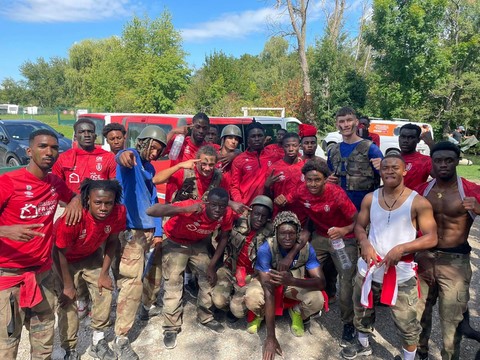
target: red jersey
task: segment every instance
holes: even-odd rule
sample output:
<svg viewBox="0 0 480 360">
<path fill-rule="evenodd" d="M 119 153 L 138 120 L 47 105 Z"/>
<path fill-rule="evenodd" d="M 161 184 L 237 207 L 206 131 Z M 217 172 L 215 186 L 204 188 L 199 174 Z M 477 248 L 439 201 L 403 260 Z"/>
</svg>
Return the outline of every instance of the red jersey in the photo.
<svg viewBox="0 0 480 360">
<path fill-rule="evenodd" d="M 201 200 L 184 200 L 170 205 L 174 206 L 183 207 L 192 205 L 196 203 L 202 203 L 202 211 L 199 213 L 185 213 L 176 215 L 170 218 L 165 224 L 163 228 L 164 232 L 168 238 L 175 242 L 182 244 L 196 243 L 208 237 L 216 230 L 225 231 L 230 231 L 233 226 L 233 214 L 231 209 L 227 208 L 226 214 L 218 220 L 213 220 L 209 219 L 206 213 L 205 206 Z"/>
<path fill-rule="evenodd" d="M 271 156 L 264 149 L 258 156 L 258 152 L 246 151 L 236 157 L 232 164 L 232 169 L 230 187 L 230 193 L 233 200 L 244 204 L 249 205 L 257 195 L 263 194 L 265 178 L 269 168 L 273 163 Z"/>
<path fill-rule="evenodd" d="M 186 136 L 183 143 L 179 154 L 176 160 L 171 160 L 171 166 L 175 165 L 181 162 L 196 158 L 197 151 L 203 146 L 211 144 L 204 142 L 198 146 L 194 144 L 190 136 Z M 168 154 L 176 137 L 175 135 L 168 143 L 164 154 Z"/>
<path fill-rule="evenodd" d="M 51 264 L 51 255 L 53 243 L 53 222 L 58 202 L 62 201 L 67 203 L 73 198 L 74 194 L 63 181 L 53 174 L 49 174 L 43 179 L 39 179 L 24 168 L 0 176 L 0 207 L 1 211 L 0 226 L 36 224 L 44 224 L 44 227 L 33 229 L 46 235 L 42 237 L 37 236 L 26 242 L 12 240 L 4 237 L 0 237 L 0 266 L 4 268 L 23 268 L 40 266 L 47 266 Z"/>
<path fill-rule="evenodd" d="M 84 209 L 82 215 L 82 219 L 78 224 L 71 226 L 67 226 L 64 218 L 59 218 L 55 224 L 55 243 L 58 248 L 63 249 L 67 249 L 66 256 L 68 262 L 77 262 L 87 257 L 95 252 L 108 238 L 112 234 L 117 234 L 126 229 L 126 208 L 122 205 L 115 205 L 110 215 L 104 220 L 95 219 L 88 210 Z"/>
<path fill-rule="evenodd" d="M 175 193 L 176 192 L 181 189 L 184 182 L 184 178 L 185 174 L 184 169 L 180 169 L 173 174 L 169 179 L 166 189 L 166 198 L 170 203 L 173 199 L 172 198 Z M 195 166 L 194 170 L 197 181 L 196 180 L 198 193 L 200 199 L 208 189 L 211 182 L 213 175 L 213 171 L 210 177 L 202 176 Z M 220 182 L 219 187 L 223 188 L 228 191 L 228 183 L 225 181 L 223 176 Z"/>
<path fill-rule="evenodd" d="M 430 157 L 415 151 L 410 154 L 401 154 L 401 155 L 405 162 L 405 169 L 407 173 L 404 178 L 404 185 L 411 189 L 415 189 L 419 185 L 427 181 L 432 169 L 432 162 Z"/>
<path fill-rule="evenodd" d="M 284 157 L 285 153 L 283 147 L 280 145 L 276 143 L 277 144 L 271 144 L 266 146 L 264 150 L 270 157 L 272 161 L 272 163 L 274 163 L 280 160 Z"/>
<path fill-rule="evenodd" d="M 300 158 L 297 158 L 297 162 L 293 164 L 289 164 L 282 159 L 274 163 L 265 176 L 268 178 L 273 170 L 273 175 L 283 174 L 277 182 L 273 183 L 271 188 L 274 200 L 278 196 L 283 194 L 284 196 L 295 192 L 297 188 L 301 186 L 305 181 L 304 175 L 302 174 L 301 170 L 304 165 L 304 161 Z M 295 211 L 293 204 L 287 204 L 283 209 L 274 204 L 274 213 L 272 219 L 279 211 L 286 210 Z"/>
<path fill-rule="evenodd" d="M 308 218 L 313 222 L 316 232 L 321 236 L 328 237 L 327 231 L 332 227 L 344 227 L 352 224 L 352 219 L 357 211 L 355 206 L 349 198 L 344 190 L 340 186 L 330 183 L 326 183 L 323 192 L 319 195 L 312 195 L 308 190 L 305 184 L 300 186 L 295 193 L 287 195 L 287 201 L 296 204 L 299 211 L 299 219 L 303 222 Z M 345 236 L 345 238 L 354 238 L 354 233 L 352 232 Z"/>
<path fill-rule="evenodd" d="M 246 274 L 250 274 L 250 275 L 254 273 L 254 270 L 253 265 L 249 257 L 248 252 L 249 245 L 250 245 L 254 236 L 256 235 L 257 231 L 253 230 L 251 230 L 249 234 L 246 237 L 245 242 L 238 256 L 237 263 L 237 267 L 241 266 L 246 268 Z"/>
<path fill-rule="evenodd" d="M 96 148 L 92 151 L 88 151 L 78 148 L 73 148 L 61 154 L 52 169 L 52 173 L 64 180 L 69 188 L 76 193 L 80 193 L 80 185 L 83 180 L 87 178 L 94 180 L 102 180 L 115 179 L 116 175 L 116 168 L 115 155 L 100 148 Z"/>
</svg>

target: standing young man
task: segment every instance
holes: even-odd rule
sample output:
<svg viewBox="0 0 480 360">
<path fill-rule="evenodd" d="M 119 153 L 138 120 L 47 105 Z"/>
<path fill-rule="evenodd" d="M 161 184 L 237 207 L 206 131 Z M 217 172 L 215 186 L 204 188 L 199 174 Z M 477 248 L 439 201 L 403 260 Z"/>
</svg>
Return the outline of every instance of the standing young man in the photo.
<svg viewBox="0 0 480 360">
<path fill-rule="evenodd" d="M 70 203 L 66 209 L 64 217 L 67 224 L 76 224 L 81 218 L 81 205 L 79 196 L 72 200 L 75 195 L 60 178 L 50 173 L 51 168 L 57 159 L 59 147 L 57 135 L 48 130 L 42 129 L 30 133 L 27 151 L 30 161 L 27 167 L 4 174 L 0 178 L 0 303 L 3 304 L 0 309 L 0 356 L 4 359 L 16 359 L 23 325 L 29 330 L 31 353 L 33 359 L 51 359 L 53 347 L 55 317 L 54 312 L 55 299 L 54 288 L 54 277 L 52 273 L 53 222 L 56 208 L 59 201 Z"/>
<path fill-rule="evenodd" d="M 238 126 L 234 125 L 228 125 L 223 128 L 221 135 L 221 147 L 218 153 L 218 161 L 216 167 L 222 171 L 223 177 L 229 186 L 231 181 L 232 163 L 236 156 L 238 156 L 241 152 L 238 148 L 238 146 L 242 140 L 242 134 L 241 130 Z"/>
<path fill-rule="evenodd" d="M 420 142 L 422 132 L 421 128 L 417 125 L 409 123 L 402 126 L 399 133 L 399 144 L 401 152 L 401 156 L 404 160 L 406 165 L 406 174 L 404 178 L 404 185 L 413 190 L 419 185 L 426 182 L 432 171 L 432 163 L 431 158 L 416 151 L 417 144 Z"/>
<path fill-rule="evenodd" d="M 372 350 L 369 344 L 369 336 L 373 331 L 375 319 L 375 305 L 380 302 L 391 307 L 391 313 L 402 340 L 403 354 L 394 359 L 414 360 L 421 328 L 420 323 L 417 319 L 416 305 L 419 297 L 415 271 L 416 265 L 413 260 L 414 254 L 419 251 L 434 247 L 437 243 L 437 230 L 431 205 L 426 199 L 404 185 L 405 163 L 399 155 L 387 155 L 381 162 L 380 172 L 384 187 L 365 196 L 355 226 L 355 233 L 361 248 L 361 257 L 358 261 L 358 273 L 355 281 L 353 299 L 355 315 L 354 324 L 358 332 L 358 342 L 343 349 L 341 354 L 345 360 L 372 354 Z M 417 237 L 417 230 L 421 230 L 422 236 Z"/>
<path fill-rule="evenodd" d="M 110 151 L 115 155 L 121 150 L 123 150 L 125 146 L 126 136 L 126 131 L 125 127 L 121 124 L 117 123 L 110 123 L 105 126 L 102 131 L 102 135 L 106 140 L 110 147 Z"/>
<path fill-rule="evenodd" d="M 283 139 L 285 135 L 287 132 L 285 129 L 281 128 L 276 131 L 275 142 L 275 143 L 265 146 L 265 152 L 267 152 L 270 156 L 272 160 L 273 163 L 282 159 L 284 155 L 283 146 Z"/>
<path fill-rule="evenodd" d="M 378 170 L 380 166 L 380 162 L 383 156 L 379 148 L 369 140 L 362 139 L 357 133 L 358 121 L 355 111 L 351 108 L 347 107 L 343 107 L 336 113 L 336 125 L 342 136 L 342 142 L 334 146 L 328 153 L 328 165 L 333 174 L 329 176 L 329 181 L 338 184 L 346 191 L 348 196 L 359 211 L 361 203 L 365 195 L 379 186 Z"/>
<path fill-rule="evenodd" d="M 247 142 L 248 146 L 247 150 L 235 158 L 232 165 L 232 171 L 230 187 L 230 193 L 233 201 L 245 204 L 250 204 L 257 195 L 263 194 L 265 178 L 269 168 L 273 163 L 272 155 L 267 153 L 264 149 L 265 131 L 263 127 L 260 123 L 253 121 L 246 129 Z"/>
<path fill-rule="evenodd" d="M 144 269 L 145 252 L 162 241 L 162 230 L 161 219 L 152 217 L 146 214 L 146 210 L 152 205 L 158 203 L 156 188 L 152 180 L 155 174 L 155 170 L 151 162 L 156 160 L 161 156 L 166 144 L 166 133 L 159 127 L 152 124 L 143 129 L 137 138 L 136 147 L 120 151 L 116 156 L 117 165 L 117 177 L 123 189 L 123 203 L 127 210 L 127 230 L 120 236 L 121 244 L 117 252 L 116 277 L 118 286 L 120 290 L 117 302 L 117 316 L 115 326 L 116 339 L 112 347 L 120 360 L 137 360 L 138 356 L 132 348 L 127 335 L 133 325 L 137 310 L 141 302 L 143 285 L 142 280 Z M 149 272 L 146 276 L 148 284 L 154 284 L 155 280 L 148 280 L 150 276 L 155 277 L 161 272 L 159 263 L 152 265 Z"/>
<path fill-rule="evenodd" d="M 188 265 L 198 278 L 199 290 L 197 301 L 197 318 L 200 324 L 214 332 L 219 333 L 224 331 L 224 326 L 215 320 L 211 308 L 213 304 L 211 296 L 212 288 L 217 282 L 215 263 L 222 258 L 228 239 L 229 232 L 232 228 L 233 218 L 232 212 L 228 207 L 229 198 L 226 190 L 221 188 L 214 188 L 209 193 L 206 202 L 199 200 L 190 200 L 182 201 L 172 204 L 158 204 L 148 209 L 147 214 L 152 216 L 171 217 L 163 227 L 167 238 L 162 244 L 163 258 L 162 262 L 164 286 L 163 304 L 164 332 L 164 344 L 167 349 L 173 349 L 177 343 L 177 334 L 181 331 L 183 310 L 182 300 L 183 284 L 183 273 Z M 211 236 L 217 229 L 219 233 L 218 247 L 210 260 L 207 246 L 211 240 Z"/>
<path fill-rule="evenodd" d="M 322 159 L 315 155 L 317 147 L 317 129 L 315 126 L 308 124 L 299 124 L 299 128 L 300 146 L 303 153 L 302 158 L 305 162 L 312 159 Z"/>
<path fill-rule="evenodd" d="M 317 160 L 309 160 L 301 170 L 305 178 L 305 183 L 287 195 L 287 204 L 293 204 L 306 229 L 311 227 L 315 230 L 312 235 L 311 244 L 326 276 L 325 263 L 329 262 L 334 264 L 335 275 L 340 273 L 340 313 L 343 326 L 343 331 L 340 345 L 344 347 L 352 343 L 354 339 L 355 329 L 353 325 L 354 309 L 353 311 L 352 297 L 353 291 L 352 284 L 356 271 L 356 266 L 358 255 L 358 248 L 353 230 L 357 212 L 355 207 L 346 194 L 339 186 L 328 182 L 329 169 L 324 162 Z M 343 239 L 345 252 L 349 259 L 351 265 L 343 267 L 341 261 L 332 245 L 332 240 Z M 331 279 L 336 288 L 336 276 Z"/>
<path fill-rule="evenodd" d="M 443 336 L 442 359 L 459 359 L 461 334 L 456 332 L 458 324 L 462 321 L 469 299 L 469 289 L 472 272 L 470 262 L 471 247 L 468 243 L 468 238 L 475 216 L 480 214 L 480 186 L 457 176 L 456 169 L 459 162 L 460 152 L 458 146 L 448 141 L 437 143 L 431 150 L 431 155 L 435 177 L 432 181 L 421 185 L 416 189 L 431 203 L 438 228 L 438 243 L 435 248 L 418 253 L 416 258 L 422 293 L 417 309 L 421 320 L 422 330 L 418 347 L 418 352 L 420 359 L 428 359 L 428 342 L 430 337 L 432 321 L 432 309 L 438 299 L 440 322 Z"/>
<path fill-rule="evenodd" d="M 63 218 L 57 219 L 55 233 L 55 243 L 58 256 L 58 265 L 61 275 L 62 292 L 59 298 L 59 306 L 57 310 L 59 331 L 61 346 L 66 351 L 68 359 L 79 359 L 76 349 L 78 336 L 79 322 L 75 300 L 76 292 L 80 278 L 86 282 L 92 302 L 91 325 L 93 330 L 92 343 L 89 353 L 95 358 L 113 360 L 117 358 L 114 353 L 109 347 L 104 337 L 104 331 L 110 324 L 110 316 L 113 287 L 109 272 L 119 238 L 119 233 L 125 230 L 126 218 L 126 211 L 124 206 L 120 204 L 122 193 L 121 185 L 115 180 L 95 180 L 85 179 L 81 186 L 81 196 L 83 209 L 82 220 L 74 226 L 67 226 Z"/>
<path fill-rule="evenodd" d="M 52 173 L 64 180 L 69 188 L 76 193 L 79 193 L 81 183 L 84 179 L 89 178 L 93 180 L 103 180 L 114 179 L 116 175 L 116 169 L 115 158 L 113 154 L 95 146 L 95 141 L 96 137 L 95 130 L 95 124 L 90 119 L 81 119 L 74 124 L 74 133 L 78 146 L 77 148 L 73 148 L 61 154 L 52 169 Z"/>
</svg>

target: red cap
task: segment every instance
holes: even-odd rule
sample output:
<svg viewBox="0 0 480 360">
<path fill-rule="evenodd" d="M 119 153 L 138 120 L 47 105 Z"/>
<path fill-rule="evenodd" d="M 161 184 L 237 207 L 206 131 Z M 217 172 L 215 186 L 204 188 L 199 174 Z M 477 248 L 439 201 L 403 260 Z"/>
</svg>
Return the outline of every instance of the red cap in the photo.
<svg viewBox="0 0 480 360">
<path fill-rule="evenodd" d="M 316 136 L 317 134 L 317 129 L 315 126 L 308 124 L 299 124 L 299 134 L 300 138 L 302 138 L 312 136 Z"/>
</svg>

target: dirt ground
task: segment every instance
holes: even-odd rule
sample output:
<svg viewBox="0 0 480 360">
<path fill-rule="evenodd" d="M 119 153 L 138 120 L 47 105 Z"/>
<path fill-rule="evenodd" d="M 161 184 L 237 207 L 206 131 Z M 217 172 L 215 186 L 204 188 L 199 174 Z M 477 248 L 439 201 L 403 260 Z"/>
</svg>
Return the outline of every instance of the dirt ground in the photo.
<svg viewBox="0 0 480 360">
<path fill-rule="evenodd" d="M 184 314 L 184 324 L 177 340 L 179 345 L 173 350 L 164 349 L 162 338 L 161 317 L 153 318 L 148 322 L 137 321 L 131 333 L 132 345 L 142 360 L 156 359 L 171 360 L 189 359 L 202 360 L 220 359 L 233 360 L 261 359 L 262 345 L 266 335 L 264 325 L 256 336 L 245 332 L 246 324 L 244 319 L 230 326 L 225 322 L 226 330 L 222 335 L 215 334 L 197 324 L 193 298 L 187 298 Z M 294 337 L 289 330 L 289 315 L 277 318 L 277 336 L 284 353 L 283 359 L 301 360 L 332 359 L 341 359 L 339 343 L 342 327 L 339 316 L 338 304 L 333 304 L 329 312 L 312 321 L 310 332 L 301 338 Z M 371 342 L 374 354 L 369 359 L 391 359 L 400 352 L 400 344 L 393 322 L 390 317 L 388 308 L 382 307 L 377 309 L 376 331 Z M 477 218 L 471 232 L 469 241 L 473 249 L 471 258 L 473 274 L 470 293 L 470 304 L 471 322 L 474 328 L 480 329 L 480 310 L 478 305 L 480 294 L 480 244 L 478 240 L 480 232 L 480 219 Z M 438 311 L 435 311 L 430 348 L 430 359 L 440 359 L 441 336 Z M 86 319 L 81 324 L 78 349 L 83 360 L 92 359 L 88 354 L 88 349 L 91 339 L 91 330 Z M 462 345 L 461 359 L 473 360 L 480 346 L 476 341 L 463 339 Z M 17 359 L 25 360 L 30 358 L 28 334 L 24 329 Z M 53 355 L 53 359 L 63 359 L 64 351 L 60 348 L 57 333 Z M 107 341 L 113 341 L 113 332 L 111 328 L 107 334 Z"/>
</svg>

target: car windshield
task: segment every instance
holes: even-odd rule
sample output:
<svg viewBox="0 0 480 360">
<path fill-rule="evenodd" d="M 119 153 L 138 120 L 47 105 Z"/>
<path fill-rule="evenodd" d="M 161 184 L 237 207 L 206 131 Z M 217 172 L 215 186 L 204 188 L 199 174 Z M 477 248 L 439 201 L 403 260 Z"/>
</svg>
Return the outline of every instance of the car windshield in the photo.
<svg viewBox="0 0 480 360">
<path fill-rule="evenodd" d="M 33 131 L 41 129 L 45 129 L 56 132 L 50 127 L 48 125 L 41 123 L 36 124 L 30 123 L 26 124 L 12 123 L 5 123 L 6 130 L 12 139 L 21 140 L 28 140 L 30 135 Z"/>
</svg>

